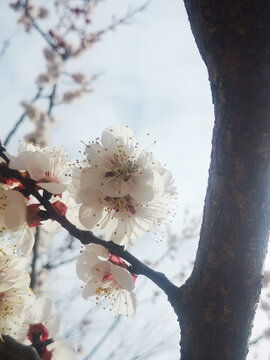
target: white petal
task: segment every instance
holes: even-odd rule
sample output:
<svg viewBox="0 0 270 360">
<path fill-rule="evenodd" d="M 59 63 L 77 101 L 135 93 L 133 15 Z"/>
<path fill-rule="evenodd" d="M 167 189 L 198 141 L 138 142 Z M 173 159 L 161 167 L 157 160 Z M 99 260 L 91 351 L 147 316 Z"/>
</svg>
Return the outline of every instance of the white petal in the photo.
<svg viewBox="0 0 270 360">
<path fill-rule="evenodd" d="M 129 271 L 117 265 L 111 264 L 110 265 L 111 272 L 114 278 L 121 287 L 126 290 L 130 292 L 131 291 L 135 288 L 133 279 Z"/>
<path fill-rule="evenodd" d="M 33 152 L 29 151 L 24 151 L 16 157 L 15 156 L 9 157 L 10 159 L 9 167 L 12 169 L 17 170 L 27 170 L 27 165 L 28 161 L 31 156 Z"/>
<path fill-rule="evenodd" d="M 27 167 L 30 177 L 34 180 L 39 180 L 47 177 L 46 176 L 45 173 L 50 170 L 50 165 L 49 160 L 44 153 L 42 153 L 39 151 L 35 151 L 28 160 Z"/>
<path fill-rule="evenodd" d="M 104 207 L 103 203 L 102 199 L 103 200 L 104 195 L 96 189 L 88 188 L 86 189 L 82 189 L 78 191 L 78 196 L 80 200 L 80 202 L 87 206 L 91 207 L 95 208 L 93 207 L 99 208 Z"/>
<path fill-rule="evenodd" d="M 63 338 L 55 338 L 53 343 L 47 346 L 48 350 L 52 351 L 53 355 L 52 359 L 55 360 L 76 360 L 77 350 L 75 343 L 74 343 Z"/>
<path fill-rule="evenodd" d="M 46 183 L 38 183 L 39 186 L 44 189 L 48 191 L 49 193 L 54 194 L 61 194 L 63 192 L 67 189 L 67 185 L 65 184 L 52 182 L 48 182 Z"/>
<path fill-rule="evenodd" d="M 105 176 L 105 174 L 104 170 L 101 169 L 101 170 L 94 168 L 85 168 L 81 170 L 80 185 L 80 189 L 84 190 L 85 189 L 93 188 L 95 189 L 96 188 L 102 183 Z"/>
<path fill-rule="evenodd" d="M 96 291 L 98 287 L 94 280 L 89 280 L 84 287 L 82 294 L 83 298 L 87 300 L 90 297 L 96 295 Z"/>
<path fill-rule="evenodd" d="M 103 216 L 104 208 L 92 208 L 82 205 L 79 210 L 79 220 L 83 226 L 84 226 L 88 229 L 93 229 Z"/>
<path fill-rule="evenodd" d="M 118 308 L 115 309 L 119 315 L 123 315 L 131 317 L 134 317 L 137 307 L 137 300 L 136 296 L 134 292 L 128 292 L 126 291 L 120 295 L 123 297 L 121 298 L 116 306 L 118 305 Z M 124 296 L 124 300 L 123 298 Z"/>
<path fill-rule="evenodd" d="M 101 137 L 101 141 L 104 148 L 109 148 L 113 145 L 118 144 L 130 147 L 136 145 L 136 140 L 132 131 L 129 127 L 123 126 L 115 127 L 117 126 L 110 126 L 104 130 Z M 116 139 L 118 139 L 117 143 Z"/>
<path fill-rule="evenodd" d="M 94 253 L 96 256 L 101 257 L 107 259 L 109 257 L 109 253 L 107 249 L 104 246 L 96 244 L 93 244 L 86 246 L 86 251 L 88 255 L 89 253 L 88 257 L 91 253 Z"/>
<path fill-rule="evenodd" d="M 20 248 L 21 248 L 23 256 L 26 257 L 31 253 L 35 240 L 33 232 L 28 226 L 25 226 L 25 227 L 19 239 L 17 246 Z"/>
<path fill-rule="evenodd" d="M 50 315 L 52 316 L 47 320 L 49 320 L 47 324 L 47 328 L 49 332 L 50 336 L 54 338 L 56 336 L 60 329 L 61 321 L 61 315 L 57 312 L 53 313 L 55 314 Z"/>
<path fill-rule="evenodd" d="M 6 191 L 6 193 L 9 199 L 9 202 L 7 206 L 4 211 L 4 220 L 8 228 L 12 231 L 18 231 L 22 227 L 26 220 L 26 208 L 25 199 L 22 194 L 18 193 L 20 192 L 9 190 L 11 191 Z"/>
<path fill-rule="evenodd" d="M 90 253 L 84 252 L 78 259 L 76 264 L 76 268 L 77 276 L 82 280 L 86 282 L 89 278 L 93 276 L 92 269 L 92 267 L 100 261 L 96 253 Z"/>
</svg>

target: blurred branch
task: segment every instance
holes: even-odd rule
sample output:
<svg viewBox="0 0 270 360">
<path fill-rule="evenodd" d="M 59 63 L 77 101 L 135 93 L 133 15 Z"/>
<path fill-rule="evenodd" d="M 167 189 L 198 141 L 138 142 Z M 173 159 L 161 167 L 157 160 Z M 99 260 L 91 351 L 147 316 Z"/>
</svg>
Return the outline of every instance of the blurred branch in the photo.
<svg viewBox="0 0 270 360">
<path fill-rule="evenodd" d="M 85 360 L 90 360 L 103 343 L 107 338 L 108 336 L 117 326 L 119 324 L 122 317 L 120 316 L 118 316 L 113 322 L 99 341 L 90 352 L 84 359 Z"/>
<path fill-rule="evenodd" d="M 5 54 L 10 45 L 12 40 L 17 33 L 18 32 L 17 30 L 5 40 L 3 41 L 0 51 L 0 58 L 2 58 Z"/>
<path fill-rule="evenodd" d="M 259 335 L 259 336 L 250 341 L 249 346 L 251 346 L 257 344 L 260 340 L 264 338 L 264 335 Z"/>
<path fill-rule="evenodd" d="M 51 262 L 47 262 L 43 267 L 43 268 L 48 270 L 53 269 L 54 269 L 60 266 L 65 265 L 74 261 L 78 259 L 78 256 L 77 255 L 73 257 L 68 259 L 63 260 L 57 263 L 53 264 Z"/>
<path fill-rule="evenodd" d="M 118 19 L 116 19 L 106 28 L 98 32 L 97 35 L 99 37 L 110 31 L 114 31 L 118 25 L 125 25 L 129 24 L 129 21 L 137 14 L 143 11 L 148 7 L 151 2 L 152 1 L 149 1 L 137 8 L 131 10 L 124 16 Z"/>
<path fill-rule="evenodd" d="M 26 114 L 25 111 L 20 117 L 19 119 L 15 124 L 13 128 L 12 128 L 4 141 L 3 145 L 6 146 L 8 145 L 12 137 L 16 132 L 19 126 L 21 125 L 25 118 Z M 41 97 L 42 92 L 43 88 L 39 87 L 37 92 L 36 94 L 31 101 L 31 105 L 32 104 Z"/>
</svg>

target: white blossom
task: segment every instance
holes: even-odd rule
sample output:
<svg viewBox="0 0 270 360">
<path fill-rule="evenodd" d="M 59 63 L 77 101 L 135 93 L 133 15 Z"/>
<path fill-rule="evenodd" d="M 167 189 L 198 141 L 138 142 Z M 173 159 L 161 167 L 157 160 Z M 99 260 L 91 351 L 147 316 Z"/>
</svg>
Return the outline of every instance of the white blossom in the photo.
<svg viewBox="0 0 270 360">
<path fill-rule="evenodd" d="M 98 141 L 87 144 L 85 150 L 87 159 L 87 164 L 82 172 L 81 179 L 81 185 L 98 189 L 106 196 L 119 197 L 129 195 L 138 201 L 149 201 L 164 191 L 164 180 L 161 173 L 162 168 L 159 162 L 153 157 L 152 153 L 146 151 L 140 148 L 133 134 L 132 130 L 127 127 L 109 127 L 103 131 L 100 141 Z"/>
<path fill-rule="evenodd" d="M 99 245 L 89 245 L 78 259 L 76 267 L 78 277 L 86 283 L 83 290 L 82 296 L 86 299 L 94 296 L 98 302 L 100 297 L 104 297 L 105 301 L 109 307 L 109 309 L 119 314 L 130 316 L 134 316 L 137 304 L 136 297 L 133 291 L 135 286 L 134 283 L 135 279 L 127 269 L 127 267 L 123 261 L 118 257 L 110 255 L 104 247 Z"/>
<path fill-rule="evenodd" d="M 34 295 L 29 288 L 30 278 L 25 269 L 26 262 L 24 258 L 20 257 L 16 254 L 16 248 L 3 241 L 0 241 L 0 318 L 0 335 L 10 335 L 16 337 L 23 324 L 25 317 L 25 310 L 31 305 L 34 300 Z"/>
<path fill-rule="evenodd" d="M 13 246 L 5 241 L 1 240 L 0 243 L 0 293 L 11 288 L 11 287 L 18 286 L 18 284 L 25 284 L 25 285 L 29 284 L 29 278 L 28 274 L 25 269 L 27 262 L 25 258 L 17 255 L 16 248 L 17 247 Z"/>
<path fill-rule="evenodd" d="M 128 248 L 140 237 L 154 229 L 168 216 L 170 202 L 174 194 L 174 189 L 172 185 L 172 178 L 170 172 L 164 169 L 157 160 L 153 158 L 152 154 L 139 148 L 132 132 L 126 127 L 119 128 L 107 128 L 102 135 L 101 140 L 87 145 L 85 151 L 87 156 L 86 160 L 73 169 L 73 185 L 76 190 L 75 199 L 79 205 L 79 219 L 83 226 L 89 229 L 104 231 L 106 240 L 111 240 Z"/>
<path fill-rule="evenodd" d="M 59 194 L 66 190 L 67 186 L 64 182 L 66 181 L 65 176 L 68 166 L 66 155 L 62 150 L 52 146 L 41 148 L 37 145 L 27 144 L 20 144 L 17 157 L 13 156 L 10 159 L 9 168 L 19 170 L 24 170 L 28 172 L 30 177 L 37 182 L 39 187 L 53 194 Z"/>
<path fill-rule="evenodd" d="M 10 335 L 15 337 L 20 329 L 25 319 L 25 311 L 32 303 L 34 299 L 34 295 L 30 289 L 26 286 L 22 287 L 12 287 L 7 290 L 0 292 L 0 335 Z"/>
</svg>

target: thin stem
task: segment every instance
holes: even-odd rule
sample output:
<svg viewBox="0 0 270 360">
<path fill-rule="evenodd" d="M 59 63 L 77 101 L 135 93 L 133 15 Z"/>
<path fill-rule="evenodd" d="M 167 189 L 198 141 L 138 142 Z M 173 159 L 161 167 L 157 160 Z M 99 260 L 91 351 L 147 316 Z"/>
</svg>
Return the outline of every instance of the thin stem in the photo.
<svg viewBox="0 0 270 360">
<path fill-rule="evenodd" d="M 25 118 L 26 114 L 25 111 L 20 117 L 16 123 L 15 124 L 13 128 L 12 128 L 4 141 L 4 146 L 7 146 L 9 143 L 12 137 L 16 132 L 19 126 L 21 125 Z M 39 87 L 37 92 L 36 94 L 31 101 L 31 103 L 33 103 L 41 97 L 42 92 L 43 88 Z"/>
<path fill-rule="evenodd" d="M 90 360 L 106 339 L 110 333 L 114 330 L 119 323 L 121 319 L 121 316 L 118 316 L 113 322 L 99 341 L 90 352 L 84 359 L 85 360 Z"/>
</svg>

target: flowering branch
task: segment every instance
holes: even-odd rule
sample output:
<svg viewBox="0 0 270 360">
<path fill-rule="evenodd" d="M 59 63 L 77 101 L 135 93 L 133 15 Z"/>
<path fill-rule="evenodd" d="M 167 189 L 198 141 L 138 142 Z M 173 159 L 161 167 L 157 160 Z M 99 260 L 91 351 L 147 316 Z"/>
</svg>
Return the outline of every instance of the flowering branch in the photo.
<svg viewBox="0 0 270 360">
<path fill-rule="evenodd" d="M 128 268 L 129 272 L 139 275 L 143 275 L 147 277 L 151 280 L 168 295 L 169 299 L 173 298 L 175 293 L 178 291 L 178 287 L 171 283 L 167 277 L 163 273 L 155 271 L 143 263 L 130 253 L 125 250 L 123 246 L 117 244 L 112 241 L 106 241 L 97 237 L 90 231 L 80 230 L 68 220 L 65 216 L 60 214 L 53 206 L 47 198 L 45 190 L 43 197 L 34 187 L 32 179 L 28 179 L 22 176 L 19 171 L 11 169 L 4 165 L 0 165 L 0 172 L 4 177 L 17 179 L 24 187 L 29 194 L 33 195 L 46 210 L 48 213 L 49 218 L 57 221 L 62 227 L 68 231 L 70 235 L 78 239 L 83 245 L 94 244 L 102 245 L 104 247 L 112 254 L 120 257 L 127 261 L 130 265 Z M 3 152 L 5 149 L 0 146 L 0 155 L 5 161 L 9 162 L 6 156 Z"/>
</svg>

